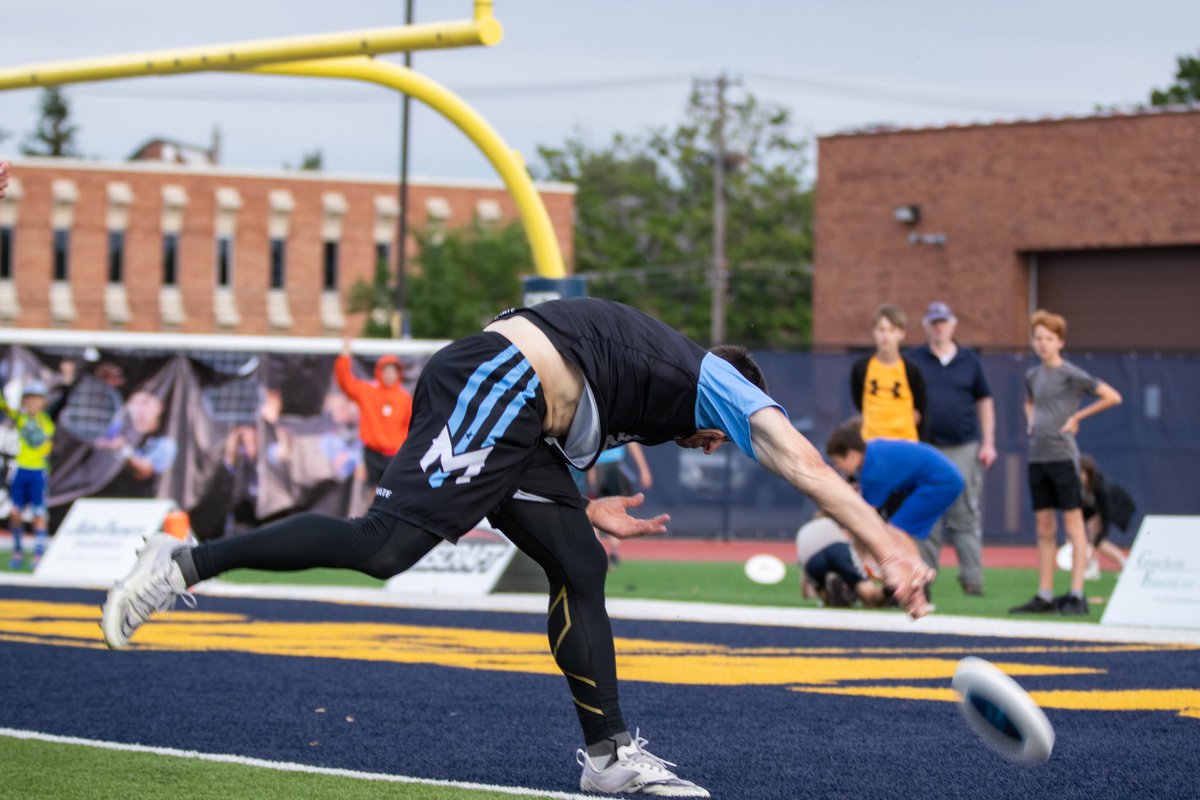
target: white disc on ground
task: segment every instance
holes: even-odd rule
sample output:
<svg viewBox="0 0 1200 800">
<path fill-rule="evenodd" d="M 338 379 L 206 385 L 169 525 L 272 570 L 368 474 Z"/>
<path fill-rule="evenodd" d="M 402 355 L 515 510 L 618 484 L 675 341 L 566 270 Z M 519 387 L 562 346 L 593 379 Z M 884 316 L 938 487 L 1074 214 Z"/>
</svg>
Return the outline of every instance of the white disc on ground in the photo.
<svg viewBox="0 0 1200 800">
<path fill-rule="evenodd" d="M 1073 565 L 1073 547 L 1071 543 L 1067 542 L 1058 549 L 1056 555 L 1056 563 L 1059 569 L 1070 572 Z"/>
<path fill-rule="evenodd" d="M 746 561 L 744 569 L 746 576 L 753 582 L 766 585 L 780 583 L 786 575 L 786 566 L 783 561 L 774 555 L 766 554 L 760 554 L 751 557 Z"/>
<path fill-rule="evenodd" d="M 1051 755 L 1055 739 L 1053 727 L 1041 709 L 1033 700 L 1013 679 L 986 660 L 968 656 L 960 661 L 952 681 L 952 686 L 961 698 L 960 708 L 968 723 L 982 739 L 1002 755 L 1014 761 L 1032 765 L 1044 763 Z"/>
</svg>

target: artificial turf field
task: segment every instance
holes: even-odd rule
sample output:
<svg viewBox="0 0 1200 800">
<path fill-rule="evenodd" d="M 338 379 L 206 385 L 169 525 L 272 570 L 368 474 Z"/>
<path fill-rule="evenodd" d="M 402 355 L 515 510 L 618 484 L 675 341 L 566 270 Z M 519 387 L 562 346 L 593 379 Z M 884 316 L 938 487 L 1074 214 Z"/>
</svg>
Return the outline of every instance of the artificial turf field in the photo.
<svg viewBox="0 0 1200 800">
<path fill-rule="evenodd" d="M 1200 662 L 1196 647 L 651 620 L 614 619 L 625 712 L 656 753 L 681 764 L 679 772 L 726 798 L 846 797 L 1196 798 L 1195 765 L 1200 748 Z M 142 628 L 131 652 L 104 651 L 96 625 L 100 592 L 0 585 L 0 672 L 7 678 L 0 728 L 382 775 L 517 788 L 524 797 L 577 795 L 577 727 L 565 685 L 547 654 L 542 614 L 438 610 L 203 596 L 199 611 L 182 611 Z M 451 798 L 514 796 L 472 793 L 450 786 L 413 786 L 331 775 L 308 775 L 150 753 L 131 753 L 0 736 L 0 797 Z M 1015 675 L 1046 710 L 1059 735 L 1050 763 L 1032 770 L 1009 764 L 982 747 L 960 720 L 947 684 L 959 657 L 980 654 Z"/>
</svg>

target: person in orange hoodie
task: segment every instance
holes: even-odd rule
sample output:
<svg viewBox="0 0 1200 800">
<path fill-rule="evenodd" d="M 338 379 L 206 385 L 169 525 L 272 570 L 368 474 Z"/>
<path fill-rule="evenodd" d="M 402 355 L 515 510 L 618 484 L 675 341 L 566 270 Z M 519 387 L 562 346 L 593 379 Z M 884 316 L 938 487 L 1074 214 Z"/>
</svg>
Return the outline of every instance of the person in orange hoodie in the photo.
<svg viewBox="0 0 1200 800">
<path fill-rule="evenodd" d="M 347 330 L 344 336 L 342 352 L 335 361 L 334 374 L 340 388 L 359 408 L 359 435 L 364 447 L 364 458 L 368 480 L 372 486 L 377 485 L 391 459 L 406 439 L 412 414 L 412 397 L 401 385 L 404 369 L 402 362 L 393 355 L 382 356 L 375 365 L 375 381 L 361 380 L 354 375 L 350 355 L 351 332 Z"/>
</svg>

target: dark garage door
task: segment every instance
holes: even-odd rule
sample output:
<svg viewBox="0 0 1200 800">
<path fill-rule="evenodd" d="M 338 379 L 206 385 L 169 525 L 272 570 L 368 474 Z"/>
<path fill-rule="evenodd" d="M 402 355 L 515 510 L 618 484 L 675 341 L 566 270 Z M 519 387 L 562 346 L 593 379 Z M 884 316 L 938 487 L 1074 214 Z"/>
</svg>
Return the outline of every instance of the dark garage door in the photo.
<svg viewBox="0 0 1200 800">
<path fill-rule="evenodd" d="M 1037 253 L 1036 304 L 1068 318 L 1068 346 L 1075 351 L 1084 348 L 1104 350 L 1200 350 L 1200 247 L 1177 247 L 1119 250 L 1101 250 Z"/>
</svg>

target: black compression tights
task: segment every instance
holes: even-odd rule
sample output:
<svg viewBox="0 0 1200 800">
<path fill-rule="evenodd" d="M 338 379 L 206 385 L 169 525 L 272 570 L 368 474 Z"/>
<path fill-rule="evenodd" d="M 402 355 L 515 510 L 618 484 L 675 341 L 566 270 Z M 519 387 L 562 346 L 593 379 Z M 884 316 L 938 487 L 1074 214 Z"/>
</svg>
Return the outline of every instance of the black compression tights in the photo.
<svg viewBox="0 0 1200 800">
<path fill-rule="evenodd" d="M 604 597 L 608 565 L 607 556 L 583 510 L 551 504 L 509 500 L 488 515 L 489 520 L 498 527 L 523 551 L 540 565 L 548 577 L 550 603 L 547 626 L 551 653 L 567 680 L 586 742 L 589 746 L 627 731 L 619 703 L 613 636 Z"/>
<path fill-rule="evenodd" d="M 489 514 L 489 519 L 545 570 L 550 586 L 550 610 L 547 623 L 550 651 L 567 680 L 587 745 L 627 732 L 619 705 L 613 638 L 603 596 L 608 562 L 584 511 L 551 504 L 509 500 Z M 190 553 L 200 581 L 237 567 L 287 572 L 316 567 L 347 567 L 384 580 L 409 568 L 442 540 L 434 534 L 380 512 L 370 511 L 366 516 L 350 520 L 313 513 L 298 514 L 246 534 L 197 546 Z"/>
<path fill-rule="evenodd" d="M 318 567 L 348 568 L 382 579 L 387 579 L 408 569 L 442 540 L 434 534 L 384 513 L 369 511 L 365 517 L 348 519 L 313 513 L 304 513 L 289 517 L 246 534 L 201 545 L 190 551 L 200 581 L 235 568 L 249 568 L 273 571 L 292 571 Z"/>
</svg>

